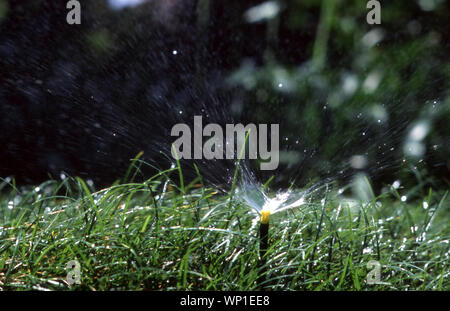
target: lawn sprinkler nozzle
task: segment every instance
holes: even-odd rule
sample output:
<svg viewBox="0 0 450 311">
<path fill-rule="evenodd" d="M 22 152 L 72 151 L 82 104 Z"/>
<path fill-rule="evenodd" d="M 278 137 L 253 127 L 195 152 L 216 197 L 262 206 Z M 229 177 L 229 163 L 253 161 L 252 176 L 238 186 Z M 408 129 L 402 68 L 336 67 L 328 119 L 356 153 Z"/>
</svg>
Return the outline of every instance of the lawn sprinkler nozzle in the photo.
<svg viewBox="0 0 450 311">
<path fill-rule="evenodd" d="M 265 279 L 265 275 L 267 270 L 267 264 L 266 266 L 267 261 L 266 254 L 268 247 L 268 237 L 270 216 L 271 212 L 268 210 L 264 210 L 264 208 L 261 212 L 261 216 L 260 221 L 261 219 L 260 230 L 260 251 L 259 249 L 260 257 L 260 265 L 262 269 L 259 279 L 259 283 L 260 283 Z"/>
<path fill-rule="evenodd" d="M 262 210 L 261 213 L 260 235 L 260 258 L 262 262 L 266 262 L 265 256 L 267 251 L 268 245 L 268 236 L 269 226 L 270 216 L 271 212 L 268 210 Z"/>
<path fill-rule="evenodd" d="M 262 262 L 265 262 L 265 256 L 267 251 L 268 245 L 268 233 L 269 229 L 270 211 L 268 210 L 262 210 L 261 213 L 260 235 L 260 258 Z"/>
<path fill-rule="evenodd" d="M 266 262 L 266 255 L 267 249 L 269 246 L 269 231 L 270 211 L 268 210 L 264 210 L 264 208 L 261 212 L 261 224 L 259 228 L 259 236 L 260 240 L 259 249 L 259 256 L 262 264 L 264 265 Z"/>
<path fill-rule="evenodd" d="M 262 210 L 261 215 L 261 224 L 269 225 L 267 224 L 269 224 L 270 216 L 270 211 L 268 210 Z"/>
</svg>

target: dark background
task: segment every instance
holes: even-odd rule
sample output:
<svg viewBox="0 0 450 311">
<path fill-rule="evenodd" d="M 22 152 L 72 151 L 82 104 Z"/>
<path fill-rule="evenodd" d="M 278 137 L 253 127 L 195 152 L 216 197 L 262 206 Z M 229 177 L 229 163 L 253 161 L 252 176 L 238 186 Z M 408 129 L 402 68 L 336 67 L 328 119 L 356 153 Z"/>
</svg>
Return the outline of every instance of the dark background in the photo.
<svg viewBox="0 0 450 311">
<path fill-rule="evenodd" d="M 204 123 L 280 123 L 282 153 L 280 167 L 276 172 L 255 172 L 261 182 L 275 174 L 274 184 L 286 185 L 294 181 L 297 185 L 328 178 L 346 181 L 357 172 L 365 172 L 377 187 L 400 178 L 405 183 L 417 182 L 417 175 L 424 176 L 440 187 L 447 187 L 450 165 L 450 34 L 448 1 L 433 0 L 382 2 L 381 25 L 367 25 L 366 20 L 366 1 L 272 1 L 280 11 L 269 19 L 251 22 L 246 18 L 248 10 L 263 1 L 161 0 L 146 1 L 135 7 L 113 9 L 108 1 L 81 1 L 82 25 L 67 25 L 65 1 L 0 1 L 0 177 L 13 176 L 21 183 L 36 183 L 63 174 L 93 179 L 97 184 L 106 185 L 123 176 L 133 156 L 144 150 L 144 159 L 159 167 L 167 167 L 171 164 L 161 152 L 169 153 L 171 141 L 170 130 L 174 123 L 192 122 L 194 114 L 203 114 Z M 202 174 L 212 183 L 227 183 L 233 165 L 224 161 L 200 162 Z M 428 131 L 423 139 L 411 142 L 411 134 L 417 126 Z M 190 163 L 185 163 L 187 176 L 196 176 Z M 143 177 L 153 173 L 149 166 L 143 169 Z"/>
</svg>

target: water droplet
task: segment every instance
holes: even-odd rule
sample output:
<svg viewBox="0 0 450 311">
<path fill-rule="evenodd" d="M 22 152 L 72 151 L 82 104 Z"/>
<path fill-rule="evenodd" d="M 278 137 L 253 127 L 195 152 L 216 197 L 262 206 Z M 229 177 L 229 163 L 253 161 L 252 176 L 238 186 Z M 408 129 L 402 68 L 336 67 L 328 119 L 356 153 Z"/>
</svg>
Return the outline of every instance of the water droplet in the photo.
<svg viewBox="0 0 450 311">
<path fill-rule="evenodd" d="M 397 180 L 393 182 L 392 186 L 394 189 L 398 189 L 399 188 L 401 183 L 399 182 L 401 181 Z"/>
<path fill-rule="evenodd" d="M 405 202 L 407 200 L 407 196 L 402 196 L 401 199 L 402 202 Z"/>
<path fill-rule="evenodd" d="M 372 248 L 368 247 L 367 247 L 363 249 L 363 254 L 368 254 L 372 253 Z"/>
</svg>

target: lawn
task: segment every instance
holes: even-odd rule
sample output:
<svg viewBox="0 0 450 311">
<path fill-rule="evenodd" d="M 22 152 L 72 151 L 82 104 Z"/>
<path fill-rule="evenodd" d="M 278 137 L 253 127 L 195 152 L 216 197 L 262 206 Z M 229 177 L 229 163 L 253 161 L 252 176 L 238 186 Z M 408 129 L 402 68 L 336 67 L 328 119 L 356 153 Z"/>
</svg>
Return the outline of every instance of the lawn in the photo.
<svg viewBox="0 0 450 311">
<path fill-rule="evenodd" d="M 231 195 L 203 185 L 201 179 L 189 184 L 180 183 L 177 167 L 162 172 L 141 183 L 123 180 L 105 189 L 94 191 L 92 182 L 74 178 L 66 178 L 62 181 L 51 180 L 36 186 L 18 187 L 12 178 L 0 180 L 0 290 L 275 290 L 449 290 L 449 227 L 450 213 L 448 192 L 436 192 L 425 182 L 418 182 L 416 187 L 405 189 L 401 186 L 387 187 L 381 194 L 364 203 L 352 198 L 350 189 L 333 183 L 322 186 L 306 197 L 304 205 L 271 215 L 269 245 L 264 262 L 259 259 L 259 215 L 245 203 L 240 195 Z M 80 265 L 69 265 L 75 261 Z"/>
</svg>

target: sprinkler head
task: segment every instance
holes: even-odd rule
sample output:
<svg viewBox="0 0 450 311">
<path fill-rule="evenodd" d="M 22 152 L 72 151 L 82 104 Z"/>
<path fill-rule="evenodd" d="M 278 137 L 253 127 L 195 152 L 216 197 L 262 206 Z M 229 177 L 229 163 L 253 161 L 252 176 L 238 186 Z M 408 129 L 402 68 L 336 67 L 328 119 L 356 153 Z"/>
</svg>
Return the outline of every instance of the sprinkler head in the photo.
<svg viewBox="0 0 450 311">
<path fill-rule="evenodd" d="M 268 210 L 262 210 L 261 213 L 261 223 L 264 224 L 268 224 L 270 219 L 270 211 Z"/>
<path fill-rule="evenodd" d="M 258 279 L 258 283 L 263 282 L 266 277 L 267 271 L 267 260 L 266 256 L 267 250 L 269 246 L 269 230 L 270 210 L 264 208 L 261 212 L 261 221 L 259 233 L 260 237 L 260 246 L 259 250 L 260 254 L 260 265 L 262 269 L 261 273 Z"/>
</svg>

